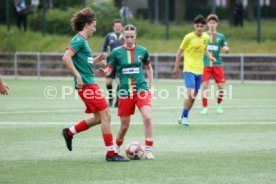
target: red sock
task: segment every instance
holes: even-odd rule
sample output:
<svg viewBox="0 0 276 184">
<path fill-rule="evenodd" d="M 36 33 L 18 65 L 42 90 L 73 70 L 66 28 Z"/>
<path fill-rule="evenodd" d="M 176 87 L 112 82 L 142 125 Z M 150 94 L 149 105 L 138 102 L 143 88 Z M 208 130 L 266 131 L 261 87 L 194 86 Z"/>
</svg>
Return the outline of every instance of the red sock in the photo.
<svg viewBox="0 0 276 184">
<path fill-rule="evenodd" d="M 153 141 L 151 140 L 145 140 L 145 144 L 146 146 L 145 150 L 148 151 L 152 151 L 153 147 Z"/>
<path fill-rule="evenodd" d="M 119 147 L 123 144 L 124 140 L 119 140 L 117 137 L 116 142 L 116 143 Z"/>
<path fill-rule="evenodd" d="M 207 107 L 208 105 L 208 99 L 203 97 L 202 99 L 202 103 L 203 107 Z"/>
<path fill-rule="evenodd" d="M 221 103 L 223 99 L 222 97 L 218 97 L 217 99 L 217 103 L 220 104 L 221 104 Z"/>
<path fill-rule="evenodd" d="M 83 120 L 74 126 L 70 128 L 69 127 L 68 134 L 70 136 L 72 136 L 78 133 L 86 130 L 90 128 L 88 125 L 85 120 Z"/>
<path fill-rule="evenodd" d="M 103 137 L 105 145 L 107 148 L 107 154 L 105 154 L 109 157 L 113 156 L 115 153 L 115 151 L 113 141 L 113 137 L 111 133 L 107 133 L 109 134 L 103 134 Z"/>
</svg>

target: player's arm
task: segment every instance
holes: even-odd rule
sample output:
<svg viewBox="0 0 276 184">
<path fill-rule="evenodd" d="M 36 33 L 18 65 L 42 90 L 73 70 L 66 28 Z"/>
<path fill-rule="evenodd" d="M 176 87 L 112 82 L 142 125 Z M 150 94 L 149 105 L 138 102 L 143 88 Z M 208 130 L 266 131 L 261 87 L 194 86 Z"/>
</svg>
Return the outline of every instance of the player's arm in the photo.
<svg viewBox="0 0 276 184">
<path fill-rule="evenodd" d="M 181 56 L 182 58 L 183 49 L 179 48 L 177 52 L 174 66 L 173 71 L 173 73 L 177 76 L 179 76 L 180 70 L 179 68 L 180 64 Z"/>
<path fill-rule="evenodd" d="M 227 54 L 228 54 L 230 49 L 229 48 L 227 45 L 223 47 L 222 46 L 222 51 Z"/>
<path fill-rule="evenodd" d="M 94 63 L 103 62 L 106 64 L 107 57 L 107 53 L 102 53 L 100 54 L 96 57 L 93 59 Z"/>
<path fill-rule="evenodd" d="M 222 51 L 227 54 L 229 53 L 229 49 L 228 44 L 224 36 L 225 35 L 223 35 L 221 43 Z"/>
<path fill-rule="evenodd" d="M 77 80 L 77 86 L 75 87 L 80 88 L 84 87 L 83 86 L 83 82 L 81 76 L 75 67 L 73 63 L 72 58 L 75 54 L 75 52 L 73 50 L 69 49 L 67 49 L 62 59 L 65 65 L 71 72 L 76 78 Z"/>
<path fill-rule="evenodd" d="M 104 69 L 105 68 L 100 68 L 96 70 L 99 74 L 101 76 L 109 76 L 112 72 L 113 70 L 114 69 L 108 66 Z"/>
<path fill-rule="evenodd" d="M 153 95 L 154 90 L 153 87 L 153 69 L 151 64 L 149 61 L 149 63 L 145 65 L 146 71 L 147 69 L 147 74 L 149 85 L 149 89 L 151 94 Z"/>
<path fill-rule="evenodd" d="M 0 94 L 3 95 L 8 95 L 8 94 L 9 86 L 8 88 L 7 84 L 4 83 L 1 77 L 1 74 L 0 77 Z"/>
</svg>

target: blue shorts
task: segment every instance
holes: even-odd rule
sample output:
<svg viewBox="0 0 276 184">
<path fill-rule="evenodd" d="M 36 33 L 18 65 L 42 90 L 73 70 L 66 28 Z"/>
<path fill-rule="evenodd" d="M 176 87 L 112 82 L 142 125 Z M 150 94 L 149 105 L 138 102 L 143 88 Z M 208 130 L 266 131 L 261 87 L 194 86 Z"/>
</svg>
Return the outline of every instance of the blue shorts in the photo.
<svg viewBox="0 0 276 184">
<path fill-rule="evenodd" d="M 195 74 L 190 72 L 183 72 L 183 76 L 186 88 L 195 89 L 195 90 L 197 93 L 200 88 L 202 80 L 202 75 Z"/>
</svg>

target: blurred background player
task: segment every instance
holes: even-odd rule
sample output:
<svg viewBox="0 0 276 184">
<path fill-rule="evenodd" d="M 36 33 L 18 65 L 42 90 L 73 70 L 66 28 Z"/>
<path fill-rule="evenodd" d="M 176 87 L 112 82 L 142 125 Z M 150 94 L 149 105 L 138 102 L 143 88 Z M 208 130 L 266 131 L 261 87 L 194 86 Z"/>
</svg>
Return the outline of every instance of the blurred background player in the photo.
<svg viewBox="0 0 276 184">
<path fill-rule="evenodd" d="M 113 32 L 109 33 L 106 35 L 104 43 L 102 47 L 102 53 L 108 54 L 107 53 L 109 47 L 109 52 L 111 53 L 113 49 L 117 47 L 122 45 L 123 41 L 123 37 L 122 32 L 123 28 L 123 24 L 121 20 L 115 20 L 113 23 Z M 109 99 L 108 100 L 110 108 L 113 104 L 113 100 L 114 98 L 112 92 L 113 94 L 113 86 L 112 84 L 113 80 L 116 80 L 116 70 L 113 70 L 111 74 L 108 76 L 106 76 L 106 87 L 108 91 L 109 95 Z M 118 107 L 118 97 L 116 93 L 116 100 L 114 106 L 117 107 Z M 119 88 L 119 83 L 117 86 L 116 92 L 118 92 Z"/>
<path fill-rule="evenodd" d="M 117 70 L 120 82 L 119 99 L 118 116 L 120 116 L 121 124 L 117 135 L 116 144 L 117 152 L 119 152 L 120 147 L 123 143 L 125 134 L 126 134 L 130 124 L 131 117 L 135 112 L 135 106 L 137 106 L 142 116 L 145 130 L 145 134 L 146 158 L 149 159 L 155 159 L 155 158 L 152 152 L 153 146 L 152 120 L 151 117 L 151 97 L 153 77 L 153 72 L 151 64 L 149 55 L 147 49 L 135 43 L 137 33 L 136 28 L 132 25 L 128 25 L 124 27 L 123 33 L 124 41 L 124 45 L 113 50 L 109 58 L 107 68 L 98 70 L 101 75 L 109 75 L 113 70 Z M 147 69 L 147 73 L 149 84 L 146 82 L 143 71 L 143 65 Z"/>
<path fill-rule="evenodd" d="M 228 53 L 229 51 L 226 40 L 223 34 L 217 32 L 217 27 L 219 19 L 217 15 L 213 14 L 210 14 L 207 18 L 207 24 L 210 30 L 206 33 L 209 35 L 209 39 L 208 50 L 210 54 L 214 57 L 215 57 L 216 61 L 214 64 L 210 61 L 208 57 L 204 56 L 204 69 L 202 81 L 202 86 L 203 96 L 202 101 L 203 109 L 200 114 L 207 114 L 208 112 L 208 98 L 207 94 L 209 81 L 211 77 L 213 77 L 217 85 L 219 91 L 217 99 L 217 103 L 216 110 L 219 113 L 223 113 L 223 110 L 221 104 L 223 97 L 223 93 L 224 89 L 225 79 L 223 67 L 222 60 L 220 56 L 220 51 L 221 47 L 224 53 Z"/>
<path fill-rule="evenodd" d="M 115 148 L 113 142 L 113 137 L 111 131 L 110 124 L 111 118 L 109 109 L 106 101 L 94 79 L 93 74 L 92 68 L 94 64 L 103 60 L 106 60 L 106 55 L 102 54 L 93 59 L 93 54 L 88 44 L 87 40 L 96 30 L 96 18 L 94 13 L 91 8 L 84 8 L 84 9 L 76 13 L 71 20 L 71 24 L 72 28 L 77 34 L 73 38 L 63 57 L 63 62 L 70 70 L 74 76 L 75 84 L 77 90 L 79 95 L 85 104 L 86 106 L 86 113 L 94 113 L 94 117 L 86 119 L 81 121 L 77 124 L 69 128 L 66 128 L 62 131 L 68 150 L 72 152 L 72 140 L 74 135 L 81 132 L 86 130 L 95 125 L 101 124 L 102 134 L 106 148 L 107 148 L 106 161 L 129 161 L 123 157 L 119 155 L 115 152 Z"/>
<path fill-rule="evenodd" d="M 9 89 L 8 85 L 4 83 L 1 77 L 1 74 L 0 76 L 0 94 L 3 95 L 8 95 L 8 91 Z"/>
<path fill-rule="evenodd" d="M 215 58 L 210 55 L 207 49 L 208 44 L 209 40 L 209 36 L 203 32 L 206 24 L 206 20 L 202 15 L 198 15 L 194 20 L 194 27 L 195 31 L 190 33 L 185 36 L 181 44 L 179 49 L 178 49 L 174 67 L 173 72 L 175 75 L 179 76 L 180 73 L 179 66 L 183 51 L 184 53 L 184 61 L 183 76 L 186 88 L 187 88 L 187 95 L 184 102 L 184 108 L 178 122 L 184 126 L 189 126 L 189 121 L 188 116 L 196 97 L 201 84 L 203 71 L 203 58 L 204 52 L 211 61 L 215 62 Z"/>
</svg>

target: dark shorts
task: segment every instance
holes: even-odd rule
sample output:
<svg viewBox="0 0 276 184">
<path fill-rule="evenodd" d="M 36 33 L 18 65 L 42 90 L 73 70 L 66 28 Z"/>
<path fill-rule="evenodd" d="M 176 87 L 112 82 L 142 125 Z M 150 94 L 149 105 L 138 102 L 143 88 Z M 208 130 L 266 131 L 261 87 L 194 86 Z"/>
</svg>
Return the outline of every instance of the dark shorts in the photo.
<svg viewBox="0 0 276 184">
<path fill-rule="evenodd" d="M 116 79 L 116 73 L 117 75 L 116 69 L 113 69 L 110 75 L 105 77 L 108 78 Z"/>
</svg>

